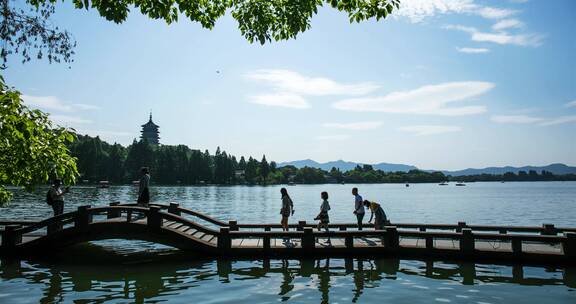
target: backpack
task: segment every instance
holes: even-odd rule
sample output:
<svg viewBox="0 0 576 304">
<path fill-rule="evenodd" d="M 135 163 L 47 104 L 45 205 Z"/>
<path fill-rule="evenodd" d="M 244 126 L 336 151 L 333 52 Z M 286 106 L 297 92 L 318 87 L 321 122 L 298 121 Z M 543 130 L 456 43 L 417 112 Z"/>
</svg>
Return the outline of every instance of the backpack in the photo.
<svg viewBox="0 0 576 304">
<path fill-rule="evenodd" d="M 50 189 L 47 191 L 46 198 L 46 203 L 51 206 L 52 205 L 54 201 L 52 197 L 51 192 L 52 189 Z"/>
</svg>

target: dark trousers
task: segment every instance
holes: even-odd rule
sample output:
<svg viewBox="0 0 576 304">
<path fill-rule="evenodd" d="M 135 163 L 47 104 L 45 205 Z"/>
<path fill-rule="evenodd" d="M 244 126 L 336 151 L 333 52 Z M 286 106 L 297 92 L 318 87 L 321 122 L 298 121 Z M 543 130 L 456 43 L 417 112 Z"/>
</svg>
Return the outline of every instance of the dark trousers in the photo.
<svg viewBox="0 0 576 304">
<path fill-rule="evenodd" d="M 362 230 L 362 221 L 365 213 L 358 213 L 356 214 L 358 225 L 358 230 Z"/>
<path fill-rule="evenodd" d="M 55 216 L 62 214 L 63 214 L 64 204 L 64 202 L 62 201 L 54 201 L 51 206 L 52 206 L 53 211 Z"/>
<path fill-rule="evenodd" d="M 64 202 L 62 201 L 55 201 L 51 204 L 54 214 L 54 216 L 57 216 L 63 214 L 64 204 Z M 52 231 L 57 231 L 62 229 L 62 224 L 58 222 L 59 223 L 54 223 L 49 225 L 48 229 L 49 233 Z"/>
</svg>

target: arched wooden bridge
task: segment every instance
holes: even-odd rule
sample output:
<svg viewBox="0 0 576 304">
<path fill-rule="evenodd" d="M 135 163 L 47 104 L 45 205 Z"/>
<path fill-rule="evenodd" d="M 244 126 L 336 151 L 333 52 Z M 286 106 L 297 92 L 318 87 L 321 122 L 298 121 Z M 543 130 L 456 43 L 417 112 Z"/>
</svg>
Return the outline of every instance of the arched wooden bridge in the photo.
<svg viewBox="0 0 576 304">
<path fill-rule="evenodd" d="M 292 231 L 282 232 L 279 224 L 241 224 L 234 221 L 224 222 L 195 211 L 181 207 L 175 203 L 167 205 L 153 204 L 148 208 L 127 204 L 114 203 L 104 207 L 83 206 L 74 211 L 38 222 L 13 221 L 0 223 L 2 230 L 0 255 L 32 255 L 53 248 L 61 248 L 82 242 L 106 239 L 136 239 L 154 242 L 171 246 L 200 255 L 235 257 L 296 257 L 393 256 L 401 258 L 433 258 L 557 264 L 576 264 L 576 228 L 560 228 L 548 224 L 540 227 L 492 226 L 468 225 L 461 221 L 457 225 L 435 224 L 393 224 L 382 230 L 373 230 L 371 225 L 366 225 L 366 229 L 358 231 L 355 224 L 330 224 L 331 231 L 314 231 L 315 224 L 303 221 L 290 225 Z"/>
</svg>

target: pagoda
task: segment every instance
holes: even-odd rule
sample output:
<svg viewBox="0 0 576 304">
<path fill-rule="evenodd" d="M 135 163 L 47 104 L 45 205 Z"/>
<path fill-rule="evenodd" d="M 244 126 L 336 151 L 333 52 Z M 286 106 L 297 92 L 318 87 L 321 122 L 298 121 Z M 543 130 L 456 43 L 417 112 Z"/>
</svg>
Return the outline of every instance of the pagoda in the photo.
<svg viewBox="0 0 576 304">
<path fill-rule="evenodd" d="M 153 145 L 158 145 L 159 143 L 159 126 L 155 124 L 152 120 L 152 113 L 150 113 L 149 120 L 146 124 L 142 125 L 141 136 L 142 140 L 146 139 L 148 143 L 152 144 Z"/>
</svg>

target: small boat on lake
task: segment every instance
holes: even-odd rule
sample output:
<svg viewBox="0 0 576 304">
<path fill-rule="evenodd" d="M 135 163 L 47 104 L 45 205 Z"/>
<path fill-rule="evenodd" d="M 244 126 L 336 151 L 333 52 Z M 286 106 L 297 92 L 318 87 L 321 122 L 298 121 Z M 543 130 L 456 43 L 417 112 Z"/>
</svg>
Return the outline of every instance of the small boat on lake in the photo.
<svg viewBox="0 0 576 304">
<path fill-rule="evenodd" d="M 132 182 L 132 186 L 137 186 L 135 187 L 139 186 L 139 180 L 135 180 L 133 181 Z"/>
<path fill-rule="evenodd" d="M 462 182 L 459 182 L 454 185 L 456 186 L 466 186 L 466 184 Z"/>
<path fill-rule="evenodd" d="M 110 184 L 109 186 L 109 181 L 99 181 L 98 186 L 97 184 L 97 188 L 109 188 Z"/>
<path fill-rule="evenodd" d="M 443 182 L 437 185 L 444 186 L 448 185 L 448 182 Z"/>
</svg>

